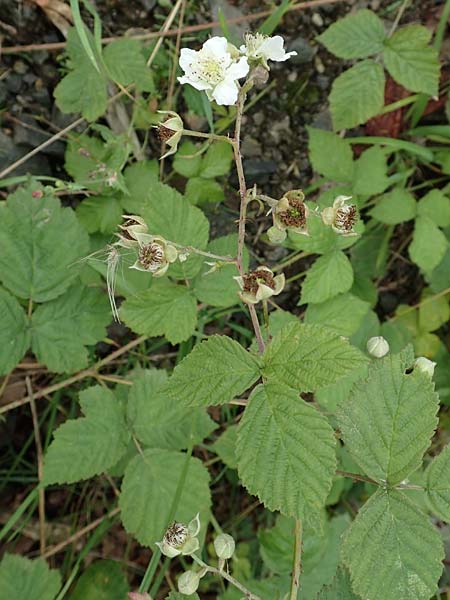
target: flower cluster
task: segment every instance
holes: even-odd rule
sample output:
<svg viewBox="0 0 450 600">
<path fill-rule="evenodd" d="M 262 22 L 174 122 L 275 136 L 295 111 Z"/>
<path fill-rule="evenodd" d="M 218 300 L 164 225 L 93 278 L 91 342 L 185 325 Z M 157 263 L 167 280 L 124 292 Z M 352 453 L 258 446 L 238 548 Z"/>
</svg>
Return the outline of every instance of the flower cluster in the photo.
<svg viewBox="0 0 450 600">
<path fill-rule="evenodd" d="M 224 37 L 213 37 L 206 41 L 200 50 L 196 51 L 186 48 L 181 50 L 179 63 L 185 74 L 177 79 L 183 84 L 189 84 L 198 90 L 205 91 L 210 100 L 214 100 L 220 105 L 234 105 L 237 101 L 239 89 L 238 81 L 248 75 L 251 67 L 257 67 L 262 64 L 268 70 L 267 60 L 284 61 L 291 57 L 295 52 L 286 53 L 283 48 L 284 42 L 281 36 L 268 37 L 261 34 L 246 34 L 244 43 L 239 50 Z"/>
</svg>

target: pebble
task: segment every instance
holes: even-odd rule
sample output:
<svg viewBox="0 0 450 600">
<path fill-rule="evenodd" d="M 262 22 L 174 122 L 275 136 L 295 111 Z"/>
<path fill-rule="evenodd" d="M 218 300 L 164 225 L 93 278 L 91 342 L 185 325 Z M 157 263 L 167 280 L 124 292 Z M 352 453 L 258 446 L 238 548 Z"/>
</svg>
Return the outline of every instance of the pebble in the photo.
<svg viewBox="0 0 450 600">
<path fill-rule="evenodd" d="M 313 24 L 320 28 L 323 27 L 324 23 L 322 16 L 318 13 L 313 13 L 312 17 L 311 18 Z"/>
<path fill-rule="evenodd" d="M 290 59 L 291 64 L 305 64 L 310 62 L 313 58 L 316 52 L 316 49 L 312 47 L 308 41 L 302 37 L 298 37 L 291 41 L 288 46 L 289 51 L 294 51 L 298 54 Z"/>
<path fill-rule="evenodd" d="M 241 148 L 243 157 L 251 158 L 258 157 L 262 155 L 262 151 L 261 144 L 257 140 L 247 134 L 243 139 Z"/>
</svg>

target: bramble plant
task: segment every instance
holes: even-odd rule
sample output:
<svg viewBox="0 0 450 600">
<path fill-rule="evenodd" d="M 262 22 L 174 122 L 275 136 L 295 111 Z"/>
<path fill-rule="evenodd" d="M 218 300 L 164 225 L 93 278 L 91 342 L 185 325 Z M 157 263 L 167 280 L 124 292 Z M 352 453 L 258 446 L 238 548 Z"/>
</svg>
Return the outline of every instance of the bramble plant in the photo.
<svg viewBox="0 0 450 600">
<path fill-rule="evenodd" d="M 8 197 L 0 209 L 0 298 L 1 314 L 0 374 L 9 374 L 30 348 L 38 361 L 54 373 L 67 373 L 96 382 L 78 393 L 82 415 L 58 426 L 46 451 L 40 488 L 70 484 L 106 474 L 109 481 L 121 478 L 117 512 L 126 531 L 153 552 L 138 589 L 128 595 L 133 600 L 156 599 L 170 560 L 179 562 L 183 570 L 167 598 L 174 600 L 215 592 L 222 600 L 293 600 L 300 599 L 428 600 L 437 594 L 445 550 L 435 519 L 450 522 L 450 446 L 427 454 L 438 423 L 439 397 L 432 378 L 442 343 L 435 333 L 450 316 L 443 263 L 449 255 L 450 200 L 445 190 L 431 190 L 417 202 L 407 185 L 412 163 L 400 158 L 405 151 L 419 161 L 440 162 L 442 154 L 410 142 L 375 140 L 355 161 L 349 139 L 330 131 L 309 127 L 310 161 L 325 187 L 317 200 L 301 189 L 284 190 L 275 198 L 246 183 L 240 134 L 252 94 L 266 85 L 272 63 L 288 61 L 296 52 L 286 52 L 282 36 L 248 32 L 239 48 L 224 37 L 211 37 L 197 50 L 181 48 L 179 90 L 204 110 L 211 132 L 188 128 L 176 110 L 163 110 L 144 119 L 142 94 L 156 90 L 149 60 L 136 40 L 123 39 L 103 48 L 81 23 L 68 33 L 67 72 L 54 93 L 61 109 L 94 121 L 107 111 L 109 84 L 138 89 L 133 121 L 155 129 L 161 142 L 161 159 L 173 158 L 173 171 L 187 180 L 184 195 L 159 179 L 157 162 L 144 159 L 131 136 L 115 134 L 105 126 L 92 124 L 90 133 L 74 134 L 68 142 L 64 166 L 75 182 L 56 181 L 45 186 L 33 177 Z M 438 95 L 439 61 L 426 30 L 417 24 L 386 33 L 383 23 L 373 12 L 363 9 L 335 23 L 318 38 L 336 57 L 360 60 L 335 80 L 330 100 L 335 130 L 355 126 L 383 111 L 385 74 L 379 56 L 392 76 L 412 92 Z M 428 281 L 420 307 L 399 306 L 393 319 L 381 324 L 373 309 L 377 299 L 376 285 L 395 224 L 416 220 L 408 253 Z M 259 521 L 260 568 L 251 572 L 247 544 L 214 517 L 218 494 L 212 495 L 205 448 L 216 454 L 225 467 L 274 517 Z M 183 349 L 171 373 L 162 368 L 135 368 L 123 378 L 101 373 L 109 358 L 93 363 L 93 346 L 104 338 L 112 316 L 140 336 L 128 349 L 160 336 Z M 43 561 L 6 554 L 0 565 L 0 598 L 63 600 L 77 572 L 62 585 L 59 574 Z M 203 205 L 224 200 L 223 178 L 235 162 L 240 198 L 237 231 L 211 240 Z M 286 261 L 254 264 L 254 253 L 246 246 L 249 209 L 255 207 L 265 216 L 264 243 L 294 250 Z M 283 270 L 306 256 L 315 256 L 302 282 L 298 304 L 307 306 L 303 318 L 282 309 L 286 288 L 293 289 Z M 361 483 L 362 508 L 330 517 L 325 507 L 335 505 L 355 481 Z M 224 333 L 207 336 L 206 325 L 236 311 L 252 322 L 251 335 L 238 322 Z M 122 599 L 129 590 L 108 560 L 89 576 L 118 577 L 108 597 Z M 79 191 L 87 195 L 74 209 L 60 205 L 59 193 Z M 88 568 L 70 598 L 81 598 L 88 585 Z M 234 418 L 212 439 L 223 410 Z M 89 95 L 75 94 L 86 81 Z M 28 388 L 28 403 L 38 397 Z M 223 133 L 233 121 L 234 132 Z"/>
</svg>

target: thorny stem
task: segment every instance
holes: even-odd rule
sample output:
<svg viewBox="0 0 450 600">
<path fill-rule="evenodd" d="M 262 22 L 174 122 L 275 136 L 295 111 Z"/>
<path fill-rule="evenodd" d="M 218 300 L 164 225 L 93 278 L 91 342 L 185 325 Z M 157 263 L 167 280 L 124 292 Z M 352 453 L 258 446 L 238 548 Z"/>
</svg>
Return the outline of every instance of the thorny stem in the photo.
<svg viewBox="0 0 450 600">
<path fill-rule="evenodd" d="M 209 565 L 202 561 L 199 557 L 194 554 L 190 555 L 194 561 L 208 572 L 215 574 L 220 576 L 226 580 L 232 585 L 241 591 L 245 596 L 249 600 L 261 600 L 261 598 L 251 592 L 242 584 L 230 575 L 224 570 L 213 567 Z"/>
<path fill-rule="evenodd" d="M 290 600 L 297 600 L 300 583 L 301 564 L 302 548 L 302 523 L 300 519 L 296 519 L 295 526 L 295 533 L 294 552 L 293 567 L 291 585 L 290 596 Z"/>
<path fill-rule="evenodd" d="M 233 149 L 239 183 L 240 203 L 240 209 L 238 233 L 237 266 L 240 276 L 244 276 L 243 258 L 243 254 L 245 239 L 246 216 L 247 208 L 247 190 L 240 147 L 240 138 L 242 119 L 247 91 L 251 88 L 251 84 L 246 83 L 241 89 L 238 96 L 236 118 L 234 137 L 232 141 L 233 145 Z M 260 325 L 254 305 L 249 304 L 248 307 L 258 345 L 259 352 L 262 354 L 265 348 L 265 344 L 263 339 Z"/>
</svg>

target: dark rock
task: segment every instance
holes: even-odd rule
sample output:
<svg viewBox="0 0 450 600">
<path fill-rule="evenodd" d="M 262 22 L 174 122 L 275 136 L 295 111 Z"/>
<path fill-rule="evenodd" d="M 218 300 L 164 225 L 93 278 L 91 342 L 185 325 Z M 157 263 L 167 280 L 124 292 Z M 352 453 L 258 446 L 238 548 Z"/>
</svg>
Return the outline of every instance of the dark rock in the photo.
<svg viewBox="0 0 450 600">
<path fill-rule="evenodd" d="M 6 85 L 8 89 L 11 93 L 16 94 L 20 91 L 22 84 L 23 80 L 22 76 L 19 75 L 14 73 L 11 73 L 6 79 Z"/>
<path fill-rule="evenodd" d="M 290 62 L 293 64 L 305 64 L 311 61 L 316 53 L 316 49 L 311 46 L 307 40 L 301 37 L 298 37 L 290 42 L 287 46 L 288 51 L 296 51 L 298 55 L 291 57 Z"/>
</svg>

